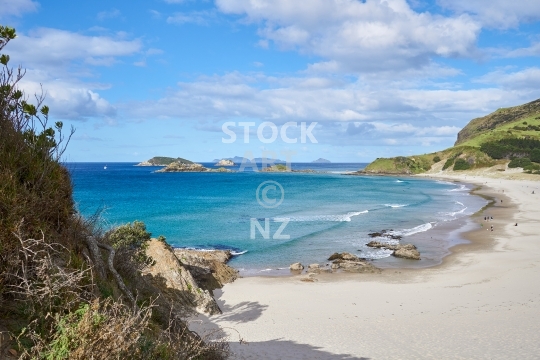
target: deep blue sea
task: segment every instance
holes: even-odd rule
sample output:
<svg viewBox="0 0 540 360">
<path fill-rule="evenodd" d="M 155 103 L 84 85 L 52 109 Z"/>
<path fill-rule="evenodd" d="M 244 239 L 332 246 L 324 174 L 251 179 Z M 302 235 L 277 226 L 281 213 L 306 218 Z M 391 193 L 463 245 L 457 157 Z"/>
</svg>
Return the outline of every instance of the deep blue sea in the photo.
<svg viewBox="0 0 540 360">
<path fill-rule="evenodd" d="M 87 217 L 100 211 L 104 226 L 109 227 L 137 220 L 144 221 L 153 236 L 164 235 L 173 246 L 207 249 L 231 249 L 237 254 L 230 263 L 245 275 L 262 274 L 266 271 L 287 268 L 292 262 L 323 263 L 332 252 L 348 251 L 370 259 L 384 266 L 405 260 L 389 259 L 389 251 L 372 249 L 364 245 L 371 240 L 367 233 L 387 229 L 404 236 L 402 242 L 411 242 L 418 246 L 423 258 L 422 265 L 439 263 L 451 244 L 456 241 L 437 229 L 442 229 L 454 220 L 466 217 L 486 204 L 484 199 L 469 194 L 468 186 L 427 179 L 368 176 L 349 176 L 342 174 L 363 168 L 366 164 L 292 164 L 292 170 L 313 169 L 321 173 L 267 173 L 250 171 L 229 173 L 154 173 L 160 167 L 138 167 L 133 163 L 67 163 L 74 185 L 74 195 L 79 211 Z M 268 181 L 273 182 L 262 186 L 257 201 L 257 190 L 261 184 Z M 284 226 L 280 236 L 274 236 L 279 227 Z M 267 239 L 260 233 L 268 232 Z M 209 168 L 214 165 L 202 163 Z"/>
</svg>

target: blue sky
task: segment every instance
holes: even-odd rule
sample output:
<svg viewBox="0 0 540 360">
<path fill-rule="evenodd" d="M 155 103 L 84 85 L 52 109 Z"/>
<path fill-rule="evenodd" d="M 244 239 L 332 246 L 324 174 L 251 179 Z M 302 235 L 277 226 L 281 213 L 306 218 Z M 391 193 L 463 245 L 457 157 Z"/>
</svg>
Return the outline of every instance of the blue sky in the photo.
<svg viewBox="0 0 540 360">
<path fill-rule="evenodd" d="M 322 157 L 335 162 L 367 162 L 380 157 L 430 152 L 452 146 L 458 131 L 472 119 L 500 108 L 516 105 L 540 98 L 540 0 L 471 0 L 318 0 L 302 1 L 280 0 L 174 0 L 128 1 L 0 0 L 0 24 L 16 27 L 19 36 L 3 50 L 11 56 L 11 65 L 22 65 L 28 71 L 21 85 L 29 95 L 44 87 L 53 120 L 60 120 L 77 129 L 66 153 L 67 161 L 141 161 L 156 155 L 178 156 L 200 162 L 250 153 L 257 157 L 272 153 L 280 159 L 292 151 L 292 161 L 309 161 Z M 258 124 L 272 122 L 279 130 L 284 123 L 296 122 L 299 128 L 289 127 L 287 137 L 299 139 L 296 143 L 259 141 L 256 132 Z M 299 141 L 300 122 L 318 122 L 312 133 L 317 143 Z M 237 141 L 223 143 L 225 122 L 236 124 Z M 244 130 L 238 122 L 254 122 L 249 144 L 243 141 Z M 270 128 L 266 127 L 262 134 L 269 138 Z"/>
</svg>

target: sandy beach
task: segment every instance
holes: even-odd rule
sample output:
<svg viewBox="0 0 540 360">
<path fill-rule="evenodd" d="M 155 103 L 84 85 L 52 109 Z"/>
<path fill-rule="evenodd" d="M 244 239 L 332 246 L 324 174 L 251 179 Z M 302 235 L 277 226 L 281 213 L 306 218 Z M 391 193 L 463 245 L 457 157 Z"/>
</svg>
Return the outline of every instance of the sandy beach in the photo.
<svg viewBox="0 0 540 360">
<path fill-rule="evenodd" d="M 424 269 L 401 270 L 387 269 L 380 274 L 319 274 L 316 282 L 299 281 L 302 276 L 280 277 L 252 277 L 239 279 L 214 293 L 224 314 L 208 318 L 201 316 L 191 324 L 193 329 L 210 329 L 217 324 L 226 330 L 236 359 L 504 359 L 512 358 L 527 359 L 537 358 L 540 353 L 540 235 L 540 177 L 520 174 L 471 173 L 452 175 L 428 174 L 480 185 L 478 193 L 495 199 L 494 205 L 473 217 L 480 225 L 484 215 L 490 215 L 494 220 L 465 235 L 472 243 L 456 246 L 440 266 Z M 493 224 L 494 232 L 486 231 Z"/>
</svg>

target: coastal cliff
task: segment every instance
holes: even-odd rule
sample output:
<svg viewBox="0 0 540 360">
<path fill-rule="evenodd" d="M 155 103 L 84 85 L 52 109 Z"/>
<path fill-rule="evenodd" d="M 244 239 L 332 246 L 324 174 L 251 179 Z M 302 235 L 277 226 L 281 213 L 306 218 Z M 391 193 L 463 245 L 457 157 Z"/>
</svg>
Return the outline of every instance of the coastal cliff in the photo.
<svg viewBox="0 0 540 360">
<path fill-rule="evenodd" d="M 500 109 L 489 115 L 472 120 L 459 132 L 455 146 L 438 152 L 404 157 L 400 156 L 392 158 L 378 158 L 356 174 L 414 175 L 429 172 L 439 172 L 456 171 L 494 167 L 498 165 L 504 170 L 506 166 L 523 168 L 526 172 L 540 174 L 540 99 L 526 104 L 510 108 Z M 512 163 L 512 159 L 518 159 Z"/>
</svg>

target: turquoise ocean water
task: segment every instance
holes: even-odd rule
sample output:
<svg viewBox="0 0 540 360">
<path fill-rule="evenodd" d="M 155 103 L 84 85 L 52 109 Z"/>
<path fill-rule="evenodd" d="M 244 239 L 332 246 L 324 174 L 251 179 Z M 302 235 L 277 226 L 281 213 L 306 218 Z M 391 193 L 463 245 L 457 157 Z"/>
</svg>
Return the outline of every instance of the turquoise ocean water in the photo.
<svg viewBox="0 0 540 360">
<path fill-rule="evenodd" d="M 437 233 L 437 229 L 466 217 L 486 204 L 484 199 L 470 195 L 467 186 L 428 179 L 365 176 L 345 176 L 344 172 L 358 170 L 366 164 L 292 164 L 293 169 L 313 169 L 325 173 L 264 173 L 251 171 L 232 173 L 154 173 L 160 167 L 137 167 L 132 163 L 67 163 L 74 185 L 74 194 L 78 209 L 85 215 L 91 215 L 103 208 L 102 218 L 107 227 L 137 220 L 144 221 L 153 236 L 164 235 L 173 246 L 206 249 L 232 249 L 237 255 L 230 263 L 246 275 L 262 274 L 266 271 L 287 268 L 291 262 L 322 263 L 333 252 L 349 251 L 384 265 L 393 264 L 388 251 L 368 248 L 364 245 L 369 241 L 368 232 L 390 229 L 404 236 L 402 241 L 415 243 L 423 255 L 423 261 L 432 264 L 438 263 L 454 240 Z M 283 189 L 283 202 L 275 208 L 267 208 L 260 205 L 256 195 L 257 188 L 265 181 L 276 181 Z M 256 220 L 263 230 L 267 218 L 271 236 L 266 240 L 254 224 Z M 268 200 L 281 199 L 281 191 L 277 187 L 266 192 Z M 273 235 L 283 223 L 289 221 L 281 234 L 290 239 L 273 239 Z"/>
</svg>

